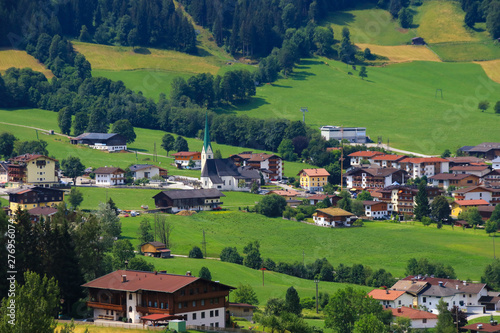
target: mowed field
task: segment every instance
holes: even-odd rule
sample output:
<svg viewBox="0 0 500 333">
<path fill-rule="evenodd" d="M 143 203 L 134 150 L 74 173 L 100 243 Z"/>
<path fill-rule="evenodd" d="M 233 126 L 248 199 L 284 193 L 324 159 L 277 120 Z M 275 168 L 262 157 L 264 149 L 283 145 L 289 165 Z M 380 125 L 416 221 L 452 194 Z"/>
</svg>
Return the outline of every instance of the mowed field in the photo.
<svg viewBox="0 0 500 333">
<path fill-rule="evenodd" d="M 496 60 L 488 61 L 476 62 L 481 65 L 488 76 L 494 81 L 500 83 L 500 59 Z"/>
<path fill-rule="evenodd" d="M 140 128 L 135 128 L 137 137 L 135 142 L 129 145 L 129 149 L 141 153 L 154 154 L 155 142 L 158 161 L 153 161 L 153 156 L 130 153 L 108 153 L 76 145 L 71 145 L 68 138 L 56 135 L 46 135 L 42 131 L 38 131 L 38 138 L 48 142 L 49 154 L 61 160 L 71 155 L 79 157 L 87 167 L 108 166 L 112 165 L 124 168 L 137 163 L 158 165 L 168 170 L 169 174 L 192 177 L 200 177 L 200 170 L 181 170 L 171 165 L 174 161 L 172 157 L 166 156 L 166 152 L 161 147 L 162 138 L 167 132 Z M 57 112 L 36 109 L 0 109 L 0 132 L 11 132 L 20 140 L 37 140 L 36 130 L 28 128 L 3 124 L 1 122 L 35 127 L 47 130 L 59 131 L 57 124 Z M 213 141 L 212 146 L 214 150 L 220 150 L 223 158 L 245 151 L 264 152 L 260 150 L 218 144 Z M 301 169 L 313 167 L 308 164 L 296 162 L 285 162 L 284 173 L 288 176 L 296 176 Z M 203 140 L 192 138 L 185 138 L 191 151 L 201 151 Z"/>
<path fill-rule="evenodd" d="M 0 48 L 0 73 L 4 73 L 7 69 L 12 67 L 19 68 L 24 68 L 28 67 L 35 71 L 41 72 L 49 79 L 54 76 L 52 72 L 44 67 L 38 60 L 30 55 L 25 51 L 9 49 L 4 49 Z"/>
<path fill-rule="evenodd" d="M 420 222 L 412 223 L 367 222 L 363 228 L 330 229 L 287 220 L 267 218 L 258 214 L 233 211 L 199 213 L 189 217 L 170 215 L 165 216 L 173 226 L 171 251 L 175 254 L 187 255 L 193 246 L 201 246 L 204 230 L 207 244 L 207 257 L 218 257 L 222 249 L 227 246 L 235 246 L 241 254 L 245 245 L 257 239 L 261 245 L 260 250 L 263 258 L 270 258 L 277 262 L 302 262 L 304 252 L 306 265 L 324 257 L 335 266 L 341 263 L 351 265 L 356 263 L 370 266 L 374 269 L 384 268 L 397 277 L 403 277 L 408 259 L 425 257 L 432 261 L 437 261 L 453 266 L 460 279 L 479 280 L 484 271 L 484 267 L 493 260 L 493 247 L 492 238 L 487 236 L 484 230 L 477 230 L 446 227 L 438 229 L 433 225 L 425 228 Z M 136 237 L 140 221 L 144 218 L 152 219 L 152 216 L 146 216 L 122 219 L 122 236 L 128 238 L 136 247 L 140 242 Z M 158 259 L 154 263 L 165 263 L 168 271 L 168 261 Z"/>
<path fill-rule="evenodd" d="M 440 62 L 441 60 L 435 53 L 425 46 L 402 45 L 396 46 L 384 46 L 373 44 L 355 44 L 362 50 L 369 48 L 372 53 L 383 56 L 388 58 L 390 62 L 398 63 L 400 62 L 423 61 L 435 61 Z"/>
<path fill-rule="evenodd" d="M 306 114 L 306 124 L 318 128 L 324 125 L 335 125 L 367 127 L 367 133 L 372 139 L 382 136 L 384 142 L 389 141 L 392 147 L 428 154 L 440 154 L 446 149 L 453 151 L 462 146 L 498 141 L 498 129 L 500 125 L 500 117 L 491 110 L 483 113 L 476 109 L 479 100 L 488 99 L 492 105 L 497 102 L 500 91 L 500 85 L 490 80 L 478 64 L 458 63 L 418 62 L 395 64 L 384 67 L 368 67 L 368 79 L 363 80 L 358 76 L 359 66 L 356 71 L 342 63 L 321 58 L 302 59 L 288 79 L 281 79 L 271 85 L 265 85 L 257 88 L 257 95 L 249 105 L 243 106 L 231 111 L 254 117 L 267 118 L 274 117 L 298 120 L 302 118 L 301 107 L 307 106 L 310 112 Z M 436 89 L 442 89 L 444 98 L 436 97 Z M 458 137 L 455 133 L 468 133 Z"/>
</svg>

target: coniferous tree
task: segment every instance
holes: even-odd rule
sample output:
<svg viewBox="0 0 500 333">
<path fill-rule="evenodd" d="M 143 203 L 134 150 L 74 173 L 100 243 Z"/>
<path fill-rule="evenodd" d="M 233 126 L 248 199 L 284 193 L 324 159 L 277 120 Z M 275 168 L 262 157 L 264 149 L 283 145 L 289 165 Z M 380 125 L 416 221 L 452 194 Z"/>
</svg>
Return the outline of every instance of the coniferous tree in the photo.
<svg viewBox="0 0 500 333">
<path fill-rule="evenodd" d="M 416 219 L 420 221 L 423 217 L 427 217 L 430 215 L 431 211 L 429 204 L 428 196 L 427 191 L 427 184 L 425 180 L 423 180 L 419 183 L 418 187 L 418 191 L 415 200 L 414 214 Z"/>
<path fill-rule="evenodd" d="M 298 315 L 300 315 L 302 310 L 300 303 L 300 298 L 296 290 L 293 286 L 292 286 L 287 289 L 285 300 L 285 311 Z"/>
</svg>

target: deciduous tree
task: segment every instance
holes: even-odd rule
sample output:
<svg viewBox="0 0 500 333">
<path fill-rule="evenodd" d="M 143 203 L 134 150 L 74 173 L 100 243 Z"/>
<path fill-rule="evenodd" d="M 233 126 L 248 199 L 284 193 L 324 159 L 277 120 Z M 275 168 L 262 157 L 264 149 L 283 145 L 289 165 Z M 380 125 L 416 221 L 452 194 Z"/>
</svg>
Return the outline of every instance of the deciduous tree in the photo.
<svg viewBox="0 0 500 333">
<path fill-rule="evenodd" d="M 133 127 L 128 119 L 122 119 L 117 121 L 113 124 L 112 131 L 110 132 L 114 133 L 119 134 L 126 138 L 128 144 L 129 144 L 134 142 L 136 138 L 136 134 Z"/>
<path fill-rule="evenodd" d="M 66 159 L 63 159 L 61 163 L 61 168 L 65 176 L 73 179 L 73 185 L 76 185 L 76 179 L 84 174 L 85 168 L 85 167 L 81 162 L 79 157 L 70 156 Z"/>
</svg>

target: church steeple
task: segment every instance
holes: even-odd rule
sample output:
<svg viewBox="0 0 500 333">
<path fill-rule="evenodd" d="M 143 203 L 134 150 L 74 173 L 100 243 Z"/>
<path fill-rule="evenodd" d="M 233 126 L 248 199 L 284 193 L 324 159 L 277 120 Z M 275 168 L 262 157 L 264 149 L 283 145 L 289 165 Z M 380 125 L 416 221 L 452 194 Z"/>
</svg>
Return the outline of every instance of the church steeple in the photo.
<svg viewBox="0 0 500 333">
<path fill-rule="evenodd" d="M 213 150 L 211 145 L 210 138 L 208 120 L 208 111 L 206 114 L 205 124 L 204 141 L 202 152 L 201 155 L 201 169 L 203 170 L 205 166 L 207 158 L 208 159 L 213 159 Z"/>
</svg>

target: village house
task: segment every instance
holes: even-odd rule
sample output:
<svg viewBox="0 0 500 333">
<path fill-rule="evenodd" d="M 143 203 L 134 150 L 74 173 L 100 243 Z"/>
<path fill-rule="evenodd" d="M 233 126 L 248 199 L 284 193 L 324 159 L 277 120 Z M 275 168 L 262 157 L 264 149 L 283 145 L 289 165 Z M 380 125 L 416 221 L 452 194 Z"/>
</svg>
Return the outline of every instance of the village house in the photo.
<svg viewBox="0 0 500 333">
<path fill-rule="evenodd" d="M 401 215 L 406 214 L 413 215 L 413 210 L 415 203 L 415 199 L 418 192 L 418 186 L 412 185 L 413 186 L 403 185 L 393 185 L 377 190 L 382 196 L 378 200 L 393 204 L 393 211 Z M 426 189 L 429 200 L 431 200 L 442 193 L 442 190 L 438 188 L 428 186 Z"/>
<path fill-rule="evenodd" d="M 222 204 L 221 198 L 226 196 L 217 189 L 196 189 L 194 190 L 180 190 L 162 191 L 154 196 L 155 204 L 156 208 L 167 212 L 176 213 L 183 210 L 191 210 L 198 211 L 215 210 L 219 209 Z"/>
<path fill-rule="evenodd" d="M 78 144 L 86 145 L 93 149 L 104 150 L 112 152 L 127 150 L 127 142 L 126 138 L 119 134 L 113 133 L 84 133 L 79 136 L 70 139 L 71 144 L 77 145 Z"/>
<path fill-rule="evenodd" d="M 372 158 L 373 164 L 375 164 L 381 167 L 399 168 L 399 162 L 404 159 L 408 157 L 404 155 L 397 155 L 387 154 L 385 155 L 378 155 Z"/>
<path fill-rule="evenodd" d="M 125 171 L 120 168 L 116 167 L 101 167 L 94 170 L 95 178 L 95 184 L 98 186 L 108 186 L 121 185 L 125 184 Z"/>
<path fill-rule="evenodd" d="M 451 203 L 451 216 L 454 218 L 458 218 L 460 214 L 460 213 L 464 212 L 473 207 L 489 206 L 488 202 L 482 199 L 478 200 L 457 200 Z"/>
<path fill-rule="evenodd" d="M 258 308 L 257 307 L 249 304 L 243 303 L 232 303 L 230 302 L 227 309 L 231 317 L 243 318 L 247 320 L 247 321 L 251 321 L 253 320 L 253 316 L 254 310 Z"/>
<path fill-rule="evenodd" d="M 322 137 L 326 140 L 334 139 L 340 141 L 345 139 L 353 143 L 367 143 L 366 127 L 344 127 L 327 125 L 320 128 Z"/>
<path fill-rule="evenodd" d="M 330 207 L 330 208 L 321 209 L 317 209 L 313 216 L 313 220 L 317 225 L 327 227 L 340 227 L 344 226 L 349 228 L 357 218 L 354 214 L 346 211 L 342 209 Z"/>
<path fill-rule="evenodd" d="M 469 187 L 461 188 L 456 190 L 452 192 L 452 194 L 455 200 L 484 200 L 490 204 L 492 204 L 493 195 L 496 191 L 496 196 L 495 201 L 500 201 L 500 189 L 496 190 L 482 186 L 471 186 Z"/>
<path fill-rule="evenodd" d="M 58 210 L 56 207 L 48 206 L 49 207 L 43 206 L 39 207 L 33 208 L 28 211 L 31 221 L 34 223 L 41 222 L 39 221 L 43 218 L 45 220 L 46 220 L 56 214 Z"/>
<path fill-rule="evenodd" d="M 346 188 L 351 189 L 361 190 L 365 189 L 382 188 L 395 184 L 404 185 L 409 177 L 406 171 L 395 168 L 354 168 L 345 173 L 343 176 L 346 180 Z"/>
<path fill-rule="evenodd" d="M 478 333 L 484 332 L 493 333 L 500 333 L 500 327 L 497 322 L 492 322 L 494 323 L 476 323 L 463 326 L 461 329 L 465 330 L 465 332 Z"/>
<path fill-rule="evenodd" d="M 482 143 L 476 146 L 470 147 L 463 147 L 460 149 L 469 155 L 489 160 L 493 160 L 497 157 L 500 156 L 500 143 L 490 142 L 488 143 Z"/>
<path fill-rule="evenodd" d="M 384 289 L 374 289 L 368 293 L 368 296 L 380 302 L 380 304 L 386 308 L 395 308 L 403 306 L 411 306 L 413 303 L 413 296 L 409 294 L 404 291 L 400 291 L 387 289 L 383 290 Z"/>
<path fill-rule="evenodd" d="M 8 182 L 8 164 L 5 162 L 0 162 L 0 184 L 4 184 Z"/>
<path fill-rule="evenodd" d="M 330 176 L 329 172 L 322 168 L 317 168 L 313 169 L 302 169 L 298 174 L 300 181 L 300 186 L 305 189 L 311 191 L 323 191 L 323 187 L 328 183 L 328 177 Z"/>
<path fill-rule="evenodd" d="M 268 195 L 275 194 L 280 196 L 283 197 L 288 200 L 294 198 L 299 195 L 299 192 L 298 192 L 294 190 L 290 190 L 286 189 L 287 190 L 273 190 L 269 191 L 266 195 Z"/>
<path fill-rule="evenodd" d="M 171 250 L 167 249 L 165 244 L 160 242 L 154 241 L 152 242 L 148 242 L 141 244 L 141 253 L 142 253 L 146 256 L 161 258 L 170 258 L 171 256 Z"/>
<path fill-rule="evenodd" d="M 310 205 L 315 205 L 319 203 L 320 202 L 324 201 L 324 199 L 328 197 L 331 204 L 331 206 L 336 206 L 338 202 L 339 201 L 343 198 L 342 197 L 335 195 L 334 195 L 315 194 L 308 197 L 307 196 L 307 200 L 309 200 Z"/>
<path fill-rule="evenodd" d="M 492 170 L 492 171 L 484 175 L 481 179 L 482 183 L 485 185 L 489 186 L 500 187 L 500 170 Z"/>
<path fill-rule="evenodd" d="M 428 177 L 428 178 L 440 173 L 449 173 L 449 161 L 445 159 L 437 157 L 421 158 L 410 158 L 408 157 L 403 159 L 399 162 L 400 168 L 407 171 L 411 178 L 421 178 L 424 176 Z"/>
<path fill-rule="evenodd" d="M 51 187 L 59 184 L 59 178 L 57 174 L 57 168 L 56 164 L 57 160 L 43 155 L 35 154 L 25 154 L 10 159 L 7 165 L 8 169 L 8 180 L 7 180 L 9 187 L 16 187 L 22 185 L 30 185 L 42 187 Z"/>
<path fill-rule="evenodd" d="M 18 208 L 25 210 L 30 210 L 39 207 L 55 207 L 64 200 L 64 191 L 58 189 L 41 187 L 20 187 L 8 190 L 7 191 L 9 198 L 9 208 L 14 214 Z"/>
<path fill-rule="evenodd" d="M 411 322 L 411 329 L 422 329 L 433 328 L 437 325 L 438 315 L 426 311 L 415 309 L 411 307 L 402 306 L 404 307 L 393 308 L 391 309 L 394 320 L 398 317 L 402 317 L 409 318 Z"/>
<path fill-rule="evenodd" d="M 468 174 L 475 175 L 479 177 L 482 177 L 487 174 L 491 171 L 490 167 L 487 165 L 470 165 L 466 166 L 456 166 L 451 168 L 450 170 L 452 173 L 459 174 Z"/>
<path fill-rule="evenodd" d="M 120 321 L 125 318 L 127 322 L 134 323 L 145 322 L 149 320 L 157 319 L 163 315 L 162 320 L 167 321 L 174 319 L 184 319 L 187 325 L 192 325 L 216 327 L 225 327 L 225 317 L 229 292 L 233 287 L 195 277 L 189 273 L 185 275 L 177 275 L 158 272 L 148 272 L 128 270 L 117 270 L 87 283 L 82 286 L 88 288 L 89 296 L 88 307 L 93 309 L 95 319 L 102 319 Z"/>
<path fill-rule="evenodd" d="M 455 188 L 467 186 L 473 186 L 479 184 L 479 177 L 475 175 L 469 174 L 442 173 L 441 173 L 428 178 L 432 181 L 432 185 L 447 190 L 450 186 L 454 186 Z"/>
<path fill-rule="evenodd" d="M 484 164 L 484 159 L 479 158 L 472 156 L 461 156 L 459 157 L 450 157 L 446 158 L 449 162 L 449 167 L 451 168 L 457 166 L 462 166 L 475 165 Z"/>
<path fill-rule="evenodd" d="M 236 166 L 247 166 L 260 172 L 263 174 L 266 180 L 281 180 L 283 177 L 284 166 L 281 157 L 273 154 L 259 153 L 254 153 L 250 151 L 248 152 L 242 152 L 242 153 L 230 156 Z"/>
<path fill-rule="evenodd" d="M 482 296 L 479 300 L 480 304 L 485 306 L 486 311 L 496 311 L 500 310 L 500 292 L 490 291 L 488 291 L 486 296 Z"/>
<path fill-rule="evenodd" d="M 372 163 L 374 163 L 374 158 L 376 157 L 386 155 L 382 152 L 376 151 L 358 151 L 348 155 L 349 158 L 350 156 L 350 165 L 353 166 L 360 166 L 362 161 L 367 161 L 371 164 Z"/>
<path fill-rule="evenodd" d="M 363 201 L 363 205 L 365 213 L 365 216 L 368 217 L 375 219 L 381 219 L 387 217 L 391 215 L 393 210 L 392 204 L 382 201 Z"/>
<path fill-rule="evenodd" d="M 173 156 L 175 160 L 175 164 L 176 164 L 178 168 L 184 168 L 188 167 L 191 161 L 194 163 L 192 169 L 201 169 L 201 153 L 199 152 L 188 152 L 183 151 L 172 154 L 170 155 Z"/>
<path fill-rule="evenodd" d="M 497 156 L 496 158 L 492 160 L 492 169 L 495 170 L 500 170 L 500 156 Z"/>
<path fill-rule="evenodd" d="M 168 174 L 167 175 L 167 170 L 154 165 L 144 164 L 135 164 L 137 165 L 133 165 L 129 168 L 132 173 L 132 176 L 134 180 L 144 179 L 150 179 L 154 177 L 159 177 L 166 178 Z"/>
</svg>

